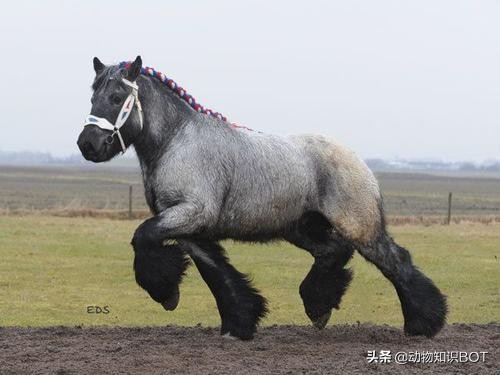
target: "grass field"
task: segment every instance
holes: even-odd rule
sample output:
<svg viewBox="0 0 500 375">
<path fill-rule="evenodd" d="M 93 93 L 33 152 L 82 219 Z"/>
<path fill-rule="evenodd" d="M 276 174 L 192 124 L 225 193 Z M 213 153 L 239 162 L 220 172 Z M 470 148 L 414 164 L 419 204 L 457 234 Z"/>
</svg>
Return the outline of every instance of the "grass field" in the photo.
<svg viewBox="0 0 500 375">
<path fill-rule="evenodd" d="M 456 173 L 451 173 L 447 175 L 442 175 L 423 173 L 393 173 L 381 172 L 376 174 L 380 184 L 384 199 L 385 210 L 390 215 L 447 215 L 447 200 L 449 191 L 453 193 L 452 205 L 454 214 L 463 215 L 483 215 L 500 214 L 500 179 L 498 174 L 485 175 L 481 176 L 463 175 Z"/>
<path fill-rule="evenodd" d="M 100 165 L 84 167 L 10 167 L 0 166 L 0 211 L 24 209 L 32 210 L 47 209 L 103 209 L 112 210 L 128 208 L 128 185 L 133 184 L 133 209 L 138 210 L 146 208 L 143 192 L 142 181 L 138 167 L 123 167 Z M 377 174 L 383 194 L 386 212 L 390 215 L 446 215 L 448 192 L 453 192 L 453 215 L 500 215 L 500 175 L 496 174 L 469 176 L 457 174 L 439 175 L 420 173 L 394 173 L 382 172 Z"/>
<path fill-rule="evenodd" d="M 99 325 L 164 325 L 169 324 L 192 325 L 219 325 L 219 318 L 213 298 L 193 266 L 181 287 L 181 303 L 175 312 L 166 312 L 135 284 L 132 266 L 133 253 L 129 243 L 132 233 L 139 222 L 84 218 L 64 218 L 37 216 L 16 217 L 0 216 L 0 326 Z M 391 232 L 401 244 L 411 249 L 415 262 L 449 297 L 450 311 L 449 322 L 500 322 L 500 225 L 462 224 L 447 226 L 402 226 L 392 228 Z M 311 261 L 310 255 L 282 242 L 269 245 L 254 245 L 226 242 L 225 246 L 233 263 L 242 271 L 252 275 L 256 285 L 269 300 L 271 312 L 263 324 L 308 324 L 298 293 L 298 286 L 308 271 Z M 370 322 L 379 324 L 402 325 L 402 316 L 395 291 L 377 270 L 356 254 L 351 263 L 355 277 L 339 311 L 334 313 L 331 323 L 343 323 Z M 88 314 L 87 306 L 109 306 L 110 314 Z"/>
<path fill-rule="evenodd" d="M 125 167 L 111 167 L 103 165 L 98 167 L 12 167 L 0 166 L 0 208 L 15 209 L 77 208 L 112 209 L 128 208 L 129 184 L 133 185 L 133 198 L 134 208 L 140 209 L 146 207 L 139 168 Z"/>
</svg>

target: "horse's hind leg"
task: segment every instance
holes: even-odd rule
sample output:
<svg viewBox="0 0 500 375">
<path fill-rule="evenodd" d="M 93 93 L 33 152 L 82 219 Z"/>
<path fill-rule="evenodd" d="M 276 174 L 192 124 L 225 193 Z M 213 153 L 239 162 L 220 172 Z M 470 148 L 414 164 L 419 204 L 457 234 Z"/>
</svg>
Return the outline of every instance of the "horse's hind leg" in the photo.
<svg viewBox="0 0 500 375">
<path fill-rule="evenodd" d="M 321 329 L 327 324 L 333 308 L 338 309 L 343 295 L 347 289 L 352 278 L 351 270 L 344 267 L 352 256 L 354 250 L 351 244 L 333 231 L 331 226 L 323 216 L 317 213 L 309 213 L 304 216 L 293 230 L 285 236 L 286 240 L 298 247 L 306 250 L 314 256 L 314 262 L 308 274 L 301 284 L 299 289 L 306 313 L 316 328 Z"/>
<path fill-rule="evenodd" d="M 379 269 L 394 285 L 400 300 L 404 317 L 404 331 L 410 335 L 424 335 L 428 337 L 434 336 L 443 326 L 446 320 L 447 308 L 446 299 L 432 281 L 428 278 L 413 265 L 411 257 L 407 250 L 395 243 L 393 239 L 383 230 L 373 245 L 359 247 L 359 251 L 363 257 L 376 265 Z"/>
<path fill-rule="evenodd" d="M 203 279 L 207 284 L 215 298 L 221 318 L 221 334 L 239 338 L 243 340 L 252 339 L 259 321 L 267 312 L 266 301 L 251 284 L 247 276 L 241 273 L 230 264 L 223 248 L 217 242 L 185 241 L 179 241 L 183 248 L 193 260 Z"/>
</svg>

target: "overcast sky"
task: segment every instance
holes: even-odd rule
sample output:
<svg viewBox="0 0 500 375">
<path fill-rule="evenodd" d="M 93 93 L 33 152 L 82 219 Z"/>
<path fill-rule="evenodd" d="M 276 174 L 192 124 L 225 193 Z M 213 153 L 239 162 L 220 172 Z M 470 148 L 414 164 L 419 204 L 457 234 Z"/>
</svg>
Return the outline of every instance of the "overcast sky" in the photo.
<svg viewBox="0 0 500 375">
<path fill-rule="evenodd" d="M 0 14 L 1 78 L 0 102 L 1 118 L 0 151 L 46 150 L 60 156 L 77 153 L 76 140 L 84 118 L 90 108 L 90 85 L 93 78 L 92 57 L 97 56 L 106 63 L 132 59 L 141 53 L 145 65 L 154 67 L 177 81 L 202 104 L 226 115 L 231 120 L 261 131 L 280 134 L 319 133 L 337 138 L 364 157 L 437 158 L 447 160 L 469 160 L 500 159 L 500 1 L 486 1 L 305 1 L 27 1 L 17 0 L 4 3 Z"/>
</svg>

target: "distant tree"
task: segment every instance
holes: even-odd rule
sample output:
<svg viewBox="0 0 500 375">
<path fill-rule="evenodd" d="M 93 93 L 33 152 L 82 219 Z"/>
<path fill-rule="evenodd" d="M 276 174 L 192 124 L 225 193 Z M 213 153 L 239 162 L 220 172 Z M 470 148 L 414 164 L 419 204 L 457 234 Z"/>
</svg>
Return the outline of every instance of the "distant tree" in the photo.
<svg viewBox="0 0 500 375">
<path fill-rule="evenodd" d="M 478 169 L 475 164 L 474 164 L 470 162 L 462 162 L 460 165 L 459 170 L 462 171 L 474 171 L 478 170 Z"/>
</svg>

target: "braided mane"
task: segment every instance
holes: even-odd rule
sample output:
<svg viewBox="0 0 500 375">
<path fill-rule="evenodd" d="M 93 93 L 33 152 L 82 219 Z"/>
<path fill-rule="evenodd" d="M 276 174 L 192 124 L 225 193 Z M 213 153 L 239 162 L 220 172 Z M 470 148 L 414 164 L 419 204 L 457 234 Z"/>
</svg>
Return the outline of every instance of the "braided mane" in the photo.
<svg viewBox="0 0 500 375">
<path fill-rule="evenodd" d="M 216 112 L 203 106 L 197 102 L 193 96 L 187 93 L 185 89 L 180 86 L 173 80 L 169 78 L 164 74 L 150 67 L 142 67 L 140 73 L 141 74 L 147 76 L 153 77 L 161 81 L 165 85 L 169 88 L 191 107 L 196 111 L 216 118 L 225 122 L 232 128 L 241 128 L 252 131 L 254 130 L 228 121 L 227 117 L 218 112 Z M 119 65 L 120 68 L 129 68 L 133 62 L 129 61 L 127 62 L 121 62 Z"/>
</svg>

